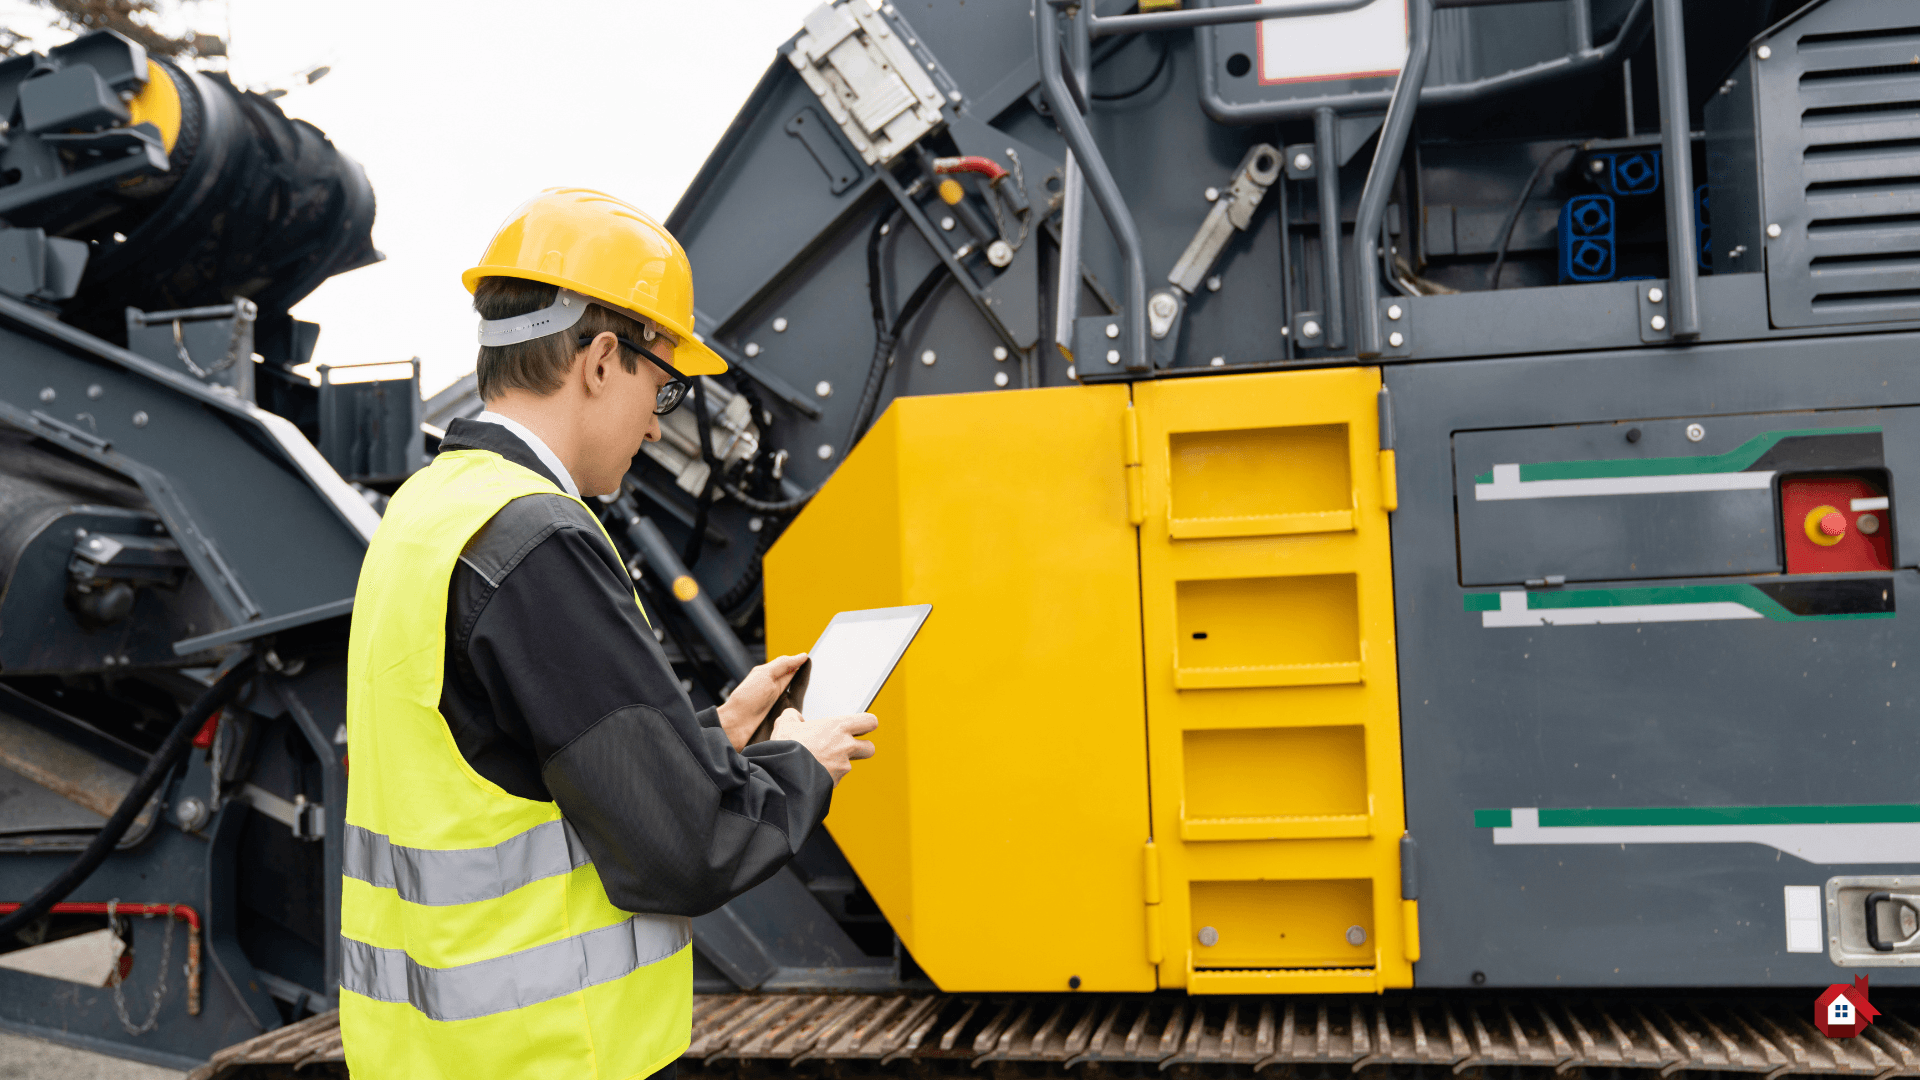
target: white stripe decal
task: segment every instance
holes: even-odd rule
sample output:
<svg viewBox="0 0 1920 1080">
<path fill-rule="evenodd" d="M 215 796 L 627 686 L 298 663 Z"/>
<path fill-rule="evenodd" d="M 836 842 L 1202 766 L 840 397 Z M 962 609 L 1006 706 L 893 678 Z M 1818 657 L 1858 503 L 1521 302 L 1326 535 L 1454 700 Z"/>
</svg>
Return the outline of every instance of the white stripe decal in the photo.
<svg viewBox="0 0 1920 1080">
<path fill-rule="evenodd" d="M 1551 480 L 1521 481 L 1517 464 L 1493 465 L 1491 483 L 1475 483 L 1475 501 L 1492 501 L 1591 496 L 1755 490 L 1770 488 L 1775 471 L 1706 473 Z"/>
<path fill-rule="evenodd" d="M 1920 823 L 1879 823 L 1728 825 L 1592 826 L 1539 827 L 1537 809 L 1513 808 L 1513 827 L 1495 827 L 1492 831 L 1495 845 L 1725 844 L 1751 843 L 1766 846 L 1814 864 L 1847 864 L 1920 863 Z"/>
<path fill-rule="evenodd" d="M 1528 609 L 1526 592 L 1508 591 L 1500 593 L 1500 611 L 1481 611 L 1483 628 L 1709 621 L 1765 618 L 1761 613 L 1741 604 L 1729 601 L 1692 603 Z"/>
</svg>

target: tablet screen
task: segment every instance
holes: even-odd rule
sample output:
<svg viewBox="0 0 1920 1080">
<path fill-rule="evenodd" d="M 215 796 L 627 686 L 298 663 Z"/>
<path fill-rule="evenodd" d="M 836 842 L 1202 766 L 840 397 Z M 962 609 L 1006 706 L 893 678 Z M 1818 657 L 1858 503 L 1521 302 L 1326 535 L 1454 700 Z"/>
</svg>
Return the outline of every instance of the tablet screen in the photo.
<svg viewBox="0 0 1920 1080">
<path fill-rule="evenodd" d="M 812 666 L 804 704 L 804 714 L 810 717 L 828 717 L 866 711 L 931 610 L 931 604 L 845 612 L 835 615 L 810 652 Z"/>
</svg>

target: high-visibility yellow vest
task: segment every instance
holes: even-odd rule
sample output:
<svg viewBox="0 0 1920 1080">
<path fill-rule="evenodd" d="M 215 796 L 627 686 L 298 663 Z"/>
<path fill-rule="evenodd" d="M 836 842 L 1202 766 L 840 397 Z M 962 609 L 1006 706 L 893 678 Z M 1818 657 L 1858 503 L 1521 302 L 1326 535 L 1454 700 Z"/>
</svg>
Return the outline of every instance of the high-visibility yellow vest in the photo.
<svg viewBox="0 0 1920 1080">
<path fill-rule="evenodd" d="M 461 450 L 443 453 L 396 492 L 369 547 L 358 584 L 349 650 L 347 720 L 350 767 L 344 847 L 340 1026 L 348 1065 L 356 1080 L 532 1078 L 619 1080 L 646 1076 L 676 1059 L 689 1046 L 692 968 L 689 921 L 681 916 L 633 915 L 613 906 L 589 857 L 555 803 L 518 798 L 477 774 L 463 758 L 438 707 L 443 685 L 448 594 L 452 571 L 465 545 L 508 501 L 558 491 L 548 480 L 489 451 Z"/>
</svg>

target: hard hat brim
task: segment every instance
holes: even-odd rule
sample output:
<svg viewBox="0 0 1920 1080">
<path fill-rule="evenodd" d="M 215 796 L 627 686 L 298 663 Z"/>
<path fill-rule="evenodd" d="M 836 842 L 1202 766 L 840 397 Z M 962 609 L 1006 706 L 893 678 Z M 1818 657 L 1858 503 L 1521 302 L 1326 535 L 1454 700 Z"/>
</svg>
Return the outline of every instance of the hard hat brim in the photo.
<svg viewBox="0 0 1920 1080">
<path fill-rule="evenodd" d="M 629 314 L 636 314 L 652 321 L 672 335 L 676 341 L 673 359 L 673 366 L 686 376 L 722 374 L 728 370 L 727 362 L 695 334 L 693 327 L 661 313 L 609 296 L 605 292 L 564 276 L 513 266 L 483 264 L 466 270 L 462 275 L 462 284 L 471 292 L 475 291 L 480 280 L 487 277 L 511 277 L 553 285 L 586 295 L 612 309 Z"/>
</svg>

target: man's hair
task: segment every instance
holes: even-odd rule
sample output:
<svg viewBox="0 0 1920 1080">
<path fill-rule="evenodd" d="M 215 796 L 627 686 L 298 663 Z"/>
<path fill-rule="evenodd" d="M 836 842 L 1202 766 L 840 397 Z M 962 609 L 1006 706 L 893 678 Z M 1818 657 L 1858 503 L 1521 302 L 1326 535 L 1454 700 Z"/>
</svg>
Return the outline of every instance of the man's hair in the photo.
<svg viewBox="0 0 1920 1080">
<path fill-rule="evenodd" d="M 637 343 L 645 341 L 642 323 L 596 303 L 589 306 L 577 325 L 569 330 L 522 342 L 500 346 L 480 346 L 476 367 L 481 400 L 491 402 L 510 389 L 525 389 L 543 397 L 557 391 L 580 348 L 576 344 L 580 336 L 610 332 Z M 554 304 L 559 287 L 525 279 L 494 276 L 480 279 L 473 297 L 473 308 L 483 319 L 496 320 L 527 314 Z M 622 346 L 617 351 L 624 370 L 631 375 L 638 370 L 639 355 Z"/>
</svg>

